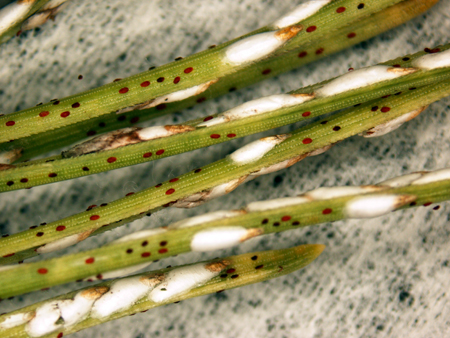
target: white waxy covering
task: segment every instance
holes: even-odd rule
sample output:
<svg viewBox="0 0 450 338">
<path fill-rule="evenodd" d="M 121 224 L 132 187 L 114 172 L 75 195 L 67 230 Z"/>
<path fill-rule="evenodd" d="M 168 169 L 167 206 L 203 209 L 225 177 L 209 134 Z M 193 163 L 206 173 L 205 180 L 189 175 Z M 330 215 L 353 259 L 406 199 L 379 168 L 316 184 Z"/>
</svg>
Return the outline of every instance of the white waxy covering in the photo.
<svg viewBox="0 0 450 338">
<path fill-rule="evenodd" d="M 51 0 L 45 4 L 40 10 L 40 11 L 44 11 L 53 9 L 70 0 Z"/>
<path fill-rule="evenodd" d="M 199 124 L 198 128 L 203 126 L 208 127 L 215 125 L 262 114 L 284 108 L 301 104 L 314 98 L 314 95 L 306 94 L 278 94 L 250 101 L 231 109 L 219 115 L 208 121 Z"/>
<path fill-rule="evenodd" d="M 302 28 L 298 26 L 291 26 L 281 30 L 262 33 L 253 35 L 245 38 L 232 44 L 226 48 L 224 62 L 238 65 L 255 61 L 266 57 L 279 48 L 287 41 L 296 35 Z"/>
<path fill-rule="evenodd" d="M 324 86 L 316 90 L 315 94 L 318 96 L 324 97 L 336 95 L 348 91 L 375 84 L 381 82 L 394 79 L 418 71 L 413 68 L 397 68 L 381 65 L 377 65 L 353 71 L 338 77 L 324 85 Z"/>
<path fill-rule="evenodd" d="M 273 26 L 277 28 L 283 28 L 294 24 L 299 23 L 304 20 L 318 12 L 320 9 L 332 1 L 333 0 L 308 0 L 297 7 L 286 15 L 280 18 L 280 19 L 273 23 Z"/>
<path fill-rule="evenodd" d="M 152 262 L 145 262 L 147 263 L 143 263 L 125 268 L 104 272 L 99 276 L 99 275 L 92 276 L 85 278 L 83 278 L 83 281 L 88 281 L 103 280 L 116 278 L 123 277 L 133 274 L 145 268 L 146 268 L 152 264 Z"/>
<path fill-rule="evenodd" d="M 420 185 L 432 183 L 450 179 L 450 169 L 446 168 L 448 169 L 442 169 L 430 172 L 425 174 L 420 178 L 411 183 L 413 184 L 411 185 Z"/>
<path fill-rule="evenodd" d="M 36 309 L 36 313 L 34 318 L 29 322 L 25 325 L 25 331 L 32 337 L 40 337 L 50 333 L 56 330 L 61 328 L 64 324 L 56 324 L 61 315 L 61 313 L 58 306 L 57 301 L 54 301 L 45 303 Z"/>
<path fill-rule="evenodd" d="M 373 186 L 343 186 L 341 187 L 322 187 L 308 192 L 303 195 L 309 198 L 315 200 L 323 200 L 336 198 L 365 193 L 371 192 L 383 189 L 384 188 Z"/>
<path fill-rule="evenodd" d="M 186 228 L 202 224 L 208 222 L 221 219 L 226 218 L 237 216 L 243 213 L 241 210 L 227 210 L 225 211 L 218 211 L 201 215 L 199 216 L 189 218 L 172 224 L 167 227 L 170 229 L 175 229 Z"/>
<path fill-rule="evenodd" d="M 242 165 L 257 161 L 262 158 L 265 154 L 271 150 L 290 136 L 286 134 L 284 135 L 280 135 L 262 138 L 256 141 L 250 143 L 237 150 L 228 156 L 230 159 L 237 164 Z"/>
<path fill-rule="evenodd" d="M 24 19 L 29 11 L 36 1 L 16 1 L 4 7 L 0 10 L 0 34 L 2 34 L 10 28 Z"/>
<path fill-rule="evenodd" d="M 402 115 L 394 119 L 383 124 L 378 125 L 358 135 L 368 138 L 382 136 L 388 133 L 397 129 L 407 122 L 416 117 L 428 107 L 429 106 L 422 107 L 411 112 Z"/>
<path fill-rule="evenodd" d="M 154 228 L 156 229 L 151 229 L 135 232 L 128 235 L 122 237 L 114 241 L 113 243 L 120 243 L 124 242 L 143 238 L 166 232 L 167 230 L 163 228 Z"/>
<path fill-rule="evenodd" d="M 425 55 L 413 61 L 412 64 L 415 67 L 422 69 L 429 70 L 447 67 L 450 67 L 450 48 L 448 50 L 436 53 Z"/>
<path fill-rule="evenodd" d="M 73 245 L 79 242 L 79 234 L 75 234 L 75 235 L 68 236 L 58 240 L 51 242 L 40 247 L 36 249 L 36 253 L 42 254 L 51 252 L 63 249 Z"/>
<path fill-rule="evenodd" d="M 379 183 L 376 185 L 387 186 L 393 188 L 403 187 L 411 185 L 411 183 L 417 180 L 423 176 L 423 173 L 412 173 L 410 174 L 409 174 L 390 179 Z"/>
<path fill-rule="evenodd" d="M 191 242 L 191 250 L 194 251 L 201 252 L 210 251 L 228 248 L 238 244 L 263 233 L 258 229 L 249 229 L 239 226 L 228 226 L 226 227 L 220 227 L 201 231 L 195 234 Z"/>
<path fill-rule="evenodd" d="M 375 196 L 371 196 L 356 198 L 353 200 L 349 201 L 345 207 L 345 213 L 348 218 L 371 218 L 381 216 L 386 214 L 414 200 L 414 198 L 410 196 L 400 195 L 377 195 Z"/>
<path fill-rule="evenodd" d="M 136 131 L 137 136 L 143 141 L 146 141 L 154 139 L 166 137 L 174 135 L 188 131 L 194 130 L 195 128 L 189 126 L 175 125 L 167 125 L 165 126 L 157 126 L 145 128 Z"/>
<path fill-rule="evenodd" d="M 141 275 L 133 277 L 122 279 L 115 282 L 111 285 L 110 290 L 94 303 L 92 309 L 91 316 L 95 318 L 101 318 L 106 317 L 118 311 L 122 311 L 129 308 L 137 301 L 148 293 L 152 288 L 152 286 L 142 282 Z"/>
<path fill-rule="evenodd" d="M 265 201 L 260 201 L 249 203 L 246 207 L 247 212 L 254 212 L 263 211 L 291 206 L 306 203 L 311 201 L 307 198 L 303 197 L 286 197 L 288 198 L 283 198 Z"/>
<path fill-rule="evenodd" d="M 221 270 L 215 270 L 207 269 L 205 263 L 200 263 L 198 264 L 177 268 L 176 268 L 167 273 L 164 281 L 151 291 L 148 297 L 151 301 L 158 303 L 163 302 L 174 296 L 181 294 L 190 290 L 195 287 L 201 286 L 219 274 Z"/>
<path fill-rule="evenodd" d="M 22 149 L 15 149 L 17 150 L 12 150 L 8 151 L 0 152 L 0 164 L 10 164 L 18 159 L 22 156 Z"/>
<path fill-rule="evenodd" d="M 26 323 L 30 321 L 34 316 L 34 312 L 27 312 L 23 313 L 19 313 L 8 316 L 1 324 L 0 322 L 0 328 L 3 329 L 9 329 Z"/>
</svg>

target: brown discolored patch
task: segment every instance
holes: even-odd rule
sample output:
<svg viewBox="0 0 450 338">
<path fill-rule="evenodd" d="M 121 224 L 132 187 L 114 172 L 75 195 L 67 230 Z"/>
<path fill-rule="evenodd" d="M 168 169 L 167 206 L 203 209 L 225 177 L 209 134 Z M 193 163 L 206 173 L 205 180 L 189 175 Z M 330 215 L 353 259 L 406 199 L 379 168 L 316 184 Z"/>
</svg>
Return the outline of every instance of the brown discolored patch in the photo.
<svg viewBox="0 0 450 338">
<path fill-rule="evenodd" d="M 334 144 L 330 144 L 321 148 L 319 148 L 308 153 L 307 156 L 316 156 L 321 154 L 325 152 L 334 146 L 337 143 L 332 143 Z"/>
<path fill-rule="evenodd" d="M 303 28 L 303 26 L 301 25 L 294 25 L 281 29 L 275 33 L 275 36 L 278 40 L 283 41 L 287 41 L 292 38 L 296 36 Z"/>
<path fill-rule="evenodd" d="M 140 277 L 139 281 L 143 284 L 147 286 L 154 287 L 159 284 L 165 280 L 165 275 L 163 274 L 152 274 L 150 275 L 145 275 Z"/>
<path fill-rule="evenodd" d="M 411 74 L 416 72 L 420 69 L 416 68 L 406 68 L 390 67 L 392 68 L 388 68 L 387 71 L 390 72 L 403 75 Z"/>
<path fill-rule="evenodd" d="M 0 171 L 11 169 L 16 167 L 17 166 L 6 164 L 4 164 L 0 163 Z"/>
<path fill-rule="evenodd" d="M 86 289 L 84 290 L 80 293 L 83 298 L 90 300 L 95 300 L 99 298 L 105 293 L 108 291 L 109 291 L 109 287 L 105 286 L 97 286 L 92 288 Z"/>
<path fill-rule="evenodd" d="M 17 148 L 19 149 L 15 149 L 3 152 L 0 153 L 2 160 L 4 163 L 2 164 L 9 164 L 14 162 L 18 160 L 18 159 L 22 157 L 23 148 Z"/>
<path fill-rule="evenodd" d="M 92 229 L 88 230 L 79 234 L 78 235 L 78 242 L 82 241 L 89 237 L 96 229 Z"/>
<path fill-rule="evenodd" d="M 231 261 L 224 259 L 220 261 L 218 261 L 207 263 L 205 265 L 205 269 L 212 272 L 220 272 L 224 269 L 231 264 Z"/>
<path fill-rule="evenodd" d="M 193 131 L 197 128 L 191 126 L 185 125 L 165 125 L 164 128 L 169 132 L 173 134 L 176 134 L 185 132 L 189 131 Z"/>
<path fill-rule="evenodd" d="M 394 208 L 396 209 L 411 203 L 412 202 L 414 202 L 417 198 L 417 196 L 413 195 L 398 195 L 394 204 Z"/>
<path fill-rule="evenodd" d="M 309 94 L 305 93 L 291 94 L 292 96 L 297 97 L 301 97 L 308 98 L 312 99 L 315 98 L 316 94 L 314 92 Z"/>
<path fill-rule="evenodd" d="M 243 242 L 252 238 L 255 237 L 262 235 L 264 232 L 265 231 L 261 228 L 255 228 L 251 229 L 248 229 L 245 235 L 240 238 L 240 242 Z"/>
</svg>

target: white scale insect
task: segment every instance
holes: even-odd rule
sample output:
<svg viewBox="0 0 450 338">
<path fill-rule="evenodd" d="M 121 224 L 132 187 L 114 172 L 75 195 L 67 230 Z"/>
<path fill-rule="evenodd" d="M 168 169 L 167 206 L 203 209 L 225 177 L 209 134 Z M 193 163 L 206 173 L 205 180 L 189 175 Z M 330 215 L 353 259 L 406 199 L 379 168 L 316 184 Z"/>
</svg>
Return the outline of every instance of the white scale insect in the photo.
<svg viewBox="0 0 450 338">
<path fill-rule="evenodd" d="M 298 6 L 286 15 L 282 17 L 272 24 L 273 26 L 279 29 L 298 23 L 304 20 L 317 13 L 321 9 L 333 0 L 310 0 Z"/>
</svg>

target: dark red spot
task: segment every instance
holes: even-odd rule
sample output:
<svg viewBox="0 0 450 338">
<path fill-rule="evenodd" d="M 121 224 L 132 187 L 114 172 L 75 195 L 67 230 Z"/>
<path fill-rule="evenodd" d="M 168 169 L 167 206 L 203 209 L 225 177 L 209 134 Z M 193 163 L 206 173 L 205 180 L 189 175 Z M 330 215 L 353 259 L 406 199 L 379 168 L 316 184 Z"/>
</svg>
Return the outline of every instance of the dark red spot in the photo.
<svg viewBox="0 0 450 338">
<path fill-rule="evenodd" d="M 228 134 L 227 135 L 228 138 L 232 138 L 236 137 L 236 134 L 232 133 Z"/>
<path fill-rule="evenodd" d="M 32 225 L 34 226 L 30 226 L 29 229 L 34 229 L 38 227 L 37 225 Z"/>
<path fill-rule="evenodd" d="M 381 112 L 385 113 L 390 111 L 392 109 L 389 107 L 382 107 L 381 110 Z"/>
<path fill-rule="evenodd" d="M 324 52 L 324 48 L 320 48 L 318 49 L 317 49 L 315 53 L 317 54 L 315 55 L 319 55 L 323 53 Z"/>
<path fill-rule="evenodd" d="M 409 57 L 405 57 L 401 59 L 404 61 L 405 61 L 405 62 L 410 60 L 410 58 Z"/>
<path fill-rule="evenodd" d="M 113 163 L 118 159 L 115 157 L 109 157 L 107 160 L 108 163 Z"/>
<path fill-rule="evenodd" d="M 148 245 L 148 241 L 143 241 L 141 244 L 142 247 L 144 247 Z"/>
<path fill-rule="evenodd" d="M 27 183 L 28 181 L 28 179 L 27 178 L 23 178 L 19 181 L 22 183 Z"/>
<path fill-rule="evenodd" d="M 145 153 L 143 154 L 143 158 L 148 158 L 152 156 L 152 153 L 150 152 Z"/>
<path fill-rule="evenodd" d="M 305 51 L 303 51 L 299 53 L 298 56 L 299 58 L 303 58 L 307 56 L 308 53 Z"/>
<path fill-rule="evenodd" d="M 122 80 L 121 78 L 117 78 L 112 81 L 114 82 L 118 82 Z"/>
<path fill-rule="evenodd" d="M 291 225 L 296 226 L 300 224 L 300 222 L 299 221 L 295 221 L 291 223 L 293 224 Z"/>
<path fill-rule="evenodd" d="M 124 115 L 120 116 L 116 119 L 119 121 L 125 121 L 126 120 L 126 116 Z"/>
<path fill-rule="evenodd" d="M 227 270 L 226 273 L 229 274 L 233 273 L 237 270 L 233 269 L 235 268 L 231 268 Z"/>
<path fill-rule="evenodd" d="M 69 116 L 70 114 L 70 112 L 68 111 L 64 111 L 66 112 L 63 112 L 59 115 L 63 118 L 65 118 Z"/>
<path fill-rule="evenodd" d="M 72 104 L 72 108 L 76 108 L 80 107 L 80 103 L 77 102 Z"/>
<path fill-rule="evenodd" d="M 63 225 L 60 225 L 56 227 L 56 231 L 63 231 L 67 228 Z"/>
<path fill-rule="evenodd" d="M 402 67 L 401 66 L 400 64 L 396 64 L 394 65 L 393 66 L 393 67 L 398 68 Z"/>
<path fill-rule="evenodd" d="M 82 170 L 85 171 L 89 171 L 89 168 L 87 167 L 83 167 Z"/>
<path fill-rule="evenodd" d="M 409 88 L 409 90 L 413 90 L 418 89 L 416 87 L 413 87 Z"/>
<path fill-rule="evenodd" d="M 134 116 L 136 117 L 131 118 L 130 123 L 133 124 L 137 123 L 139 121 L 139 117 L 138 116 Z"/>
<path fill-rule="evenodd" d="M 198 173 L 201 172 L 202 169 L 199 168 L 195 170 L 194 173 Z"/>
<path fill-rule="evenodd" d="M 308 144 L 312 143 L 312 139 L 310 138 L 307 138 L 303 139 L 302 143 L 304 144 Z"/>
<path fill-rule="evenodd" d="M 394 95 L 398 96 L 402 94 L 402 92 L 398 92 L 394 94 Z"/>
<path fill-rule="evenodd" d="M 284 222 L 291 220 L 291 216 L 286 215 L 287 216 L 284 216 L 280 219 Z"/>
<path fill-rule="evenodd" d="M 61 331 L 57 336 L 57 338 L 62 338 L 63 337 L 63 333 Z"/>
<path fill-rule="evenodd" d="M 136 193 L 132 192 L 130 192 L 125 195 L 126 196 L 130 196 Z"/>
<path fill-rule="evenodd" d="M 337 8 L 336 12 L 338 13 L 342 13 L 347 9 L 344 7 L 340 7 L 338 8 Z"/>
<path fill-rule="evenodd" d="M 275 222 L 274 221 L 273 226 L 277 226 L 276 227 L 280 225 L 280 223 L 279 222 Z"/>
<path fill-rule="evenodd" d="M 222 278 L 226 278 L 227 276 L 227 274 L 221 274 L 220 277 Z"/>
<path fill-rule="evenodd" d="M 310 33 L 315 31 L 317 28 L 316 26 L 309 26 L 306 30 L 306 32 Z"/>
<path fill-rule="evenodd" d="M 122 87 L 119 91 L 120 94 L 124 94 L 128 92 L 129 90 L 129 88 L 125 87 L 123 89 Z"/>
<path fill-rule="evenodd" d="M 52 178 L 57 177 L 57 174 L 55 173 L 50 173 L 49 172 L 48 177 Z"/>
<path fill-rule="evenodd" d="M 220 138 L 220 135 L 218 134 L 212 134 L 211 133 L 210 138 L 216 139 Z"/>
<path fill-rule="evenodd" d="M 259 269 L 263 268 L 264 265 L 259 265 L 255 267 L 255 269 Z"/>
<path fill-rule="evenodd" d="M 14 126 L 15 125 L 15 121 L 9 121 L 5 123 L 7 127 L 8 126 Z"/>
<path fill-rule="evenodd" d="M 83 75 L 80 74 L 78 77 L 79 80 L 82 80 L 83 79 Z"/>
<path fill-rule="evenodd" d="M 388 95 L 382 96 L 383 99 L 386 98 L 390 97 L 391 95 L 390 94 Z"/>
<path fill-rule="evenodd" d="M 146 87 L 150 85 L 150 81 L 145 81 L 141 83 L 140 86 L 142 87 Z"/>
<path fill-rule="evenodd" d="M 185 73 L 187 74 L 192 72 L 193 71 L 193 67 L 189 67 L 185 69 L 184 72 Z"/>
<path fill-rule="evenodd" d="M 161 241 L 160 243 L 160 247 L 161 246 L 163 247 L 167 245 L 167 241 Z"/>
<path fill-rule="evenodd" d="M 167 253 L 168 251 L 168 249 L 166 248 L 161 248 L 163 249 L 159 249 L 158 252 L 161 254 Z"/>
<path fill-rule="evenodd" d="M 165 193 L 167 195 L 173 194 L 175 191 L 175 189 L 171 188 L 172 189 L 168 189 Z"/>
<path fill-rule="evenodd" d="M 371 108 L 371 111 L 375 112 L 376 111 L 377 111 L 379 107 L 377 106 L 375 106 Z"/>
<path fill-rule="evenodd" d="M 128 254 L 131 254 L 133 251 L 134 250 L 130 248 L 126 250 L 127 255 Z"/>
<path fill-rule="evenodd" d="M 307 117 L 311 115 L 311 113 L 312 112 L 308 111 L 303 113 L 302 114 L 303 117 Z"/>
<path fill-rule="evenodd" d="M 342 128 L 339 126 L 335 126 L 334 128 L 333 126 L 333 131 L 338 131 Z"/>
<path fill-rule="evenodd" d="M 426 207 L 432 204 L 432 202 L 427 202 L 422 205 Z"/>
<path fill-rule="evenodd" d="M 359 9 L 363 9 L 365 5 L 363 4 L 365 3 L 361 3 L 356 7 Z"/>
<path fill-rule="evenodd" d="M 324 125 L 328 123 L 328 121 L 324 120 L 326 121 L 321 121 L 320 124 Z"/>
<path fill-rule="evenodd" d="M 159 184 L 155 185 L 155 188 L 158 188 L 162 186 L 162 183 L 157 183 Z"/>
<path fill-rule="evenodd" d="M 440 206 L 438 205 L 434 207 L 433 206 L 433 210 L 439 210 L 440 208 Z"/>
<path fill-rule="evenodd" d="M 45 268 L 41 268 L 36 271 L 40 274 L 45 274 L 49 271 Z"/>
<path fill-rule="evenodd" d="M 411 202 L 410 205 L 410 206 L 414 206 L 418 204 L 414 201 L 415 202 Z"/>
<path fill-rule="evenodd" d="M 91 217 L 90 215 L 90 220 L 93 221 L 97 220 L 101 217 L 98 215 L 92 215 Z"/>
<path fill-rule="evenodd" d="M 39 115 L 40 117 L 44 117 L 49 115 L 49 111 L 42 111 L 44 112 L 40 112 Z"/>
<path fill-rule="evenodd" d="M 37 233 L 36 234 L 37 237 L 41 237 L 45 234 L 43 232 L 39 232 Z"/>
<path fill-rule="evenodd" d="M 352 38 L 356 37 L 356 33 L 352 32 L 347 35 L 348 38 Z"/>
<path fill-rule="evenodd" d="M 157 82 L 161 83 L 162 82 L 166 79 L 163 77 L 159 77 L 157 80 Z"/>
<path fill-rule="evenodd" d="M 173 83 L 176 84 L 180 82 L 180 77 L 178 76 L 174 78 Z"/>
<path fill-rule="evenodd" d="M 92 130 L 91 130 L 87 132 L 87 136 L 94 136 L 96 133 L 96 131 Z"/>
<path fill-rule="evenodd" d="M 203 122 L 204 120 L 204 122 L 210 120 L 214 118 L 211 116 L 206 116 L 208 117 L 204 118 Z"/>
<path fill-rule="evenodd" d="M 175 182 L 179 180 L 179 178 L 173 178 L 168 181 L 172 183 Z"/>
<path fill-rule="evenodd" d="M 351 66 L 348 70 L 349 72 L 354 71 L 354 68 L 352 67 Z"/>
<path fill-rule="evenodd" d="M 239 277 L 239 275 L 237 274 L 233 275 L 232 274 L 231 278 L 234 279 Z"/>
<path fill-rule="evenodd" d="M 202 98 L 198 98 L 196 101 L 197 103 L 201 103 L 205 101 L 206 101 L 206 97 L 200 97 Z"/>
<path fill-rule="evenodd" d="M 57 105 L 61 102 L 57 100 L 53 102 L 53 105 Z"/>
<path fill-rule="evenodd" d="M 261 223 L 263 224 L 267 224 L 269 220 L 266 218 L 267 219 L 263 219 Z"/>
<path fill-rule="evenodd" d="M 332 209 L 328 208 L 324 209 L 322 212 L 322 214 L 327 215 L 331 213 L 332 211 Z"/>
<path fill-rule="evenodd" d="M 163 149 L 159 149 L 161 150 L 156 151 L 156 155 L 162 155 L 163 154 L 165 150 Z"/>
<path fill-rule="evenodd" d="M 256 256 L 252 256 L 251 259 L 252 260 L 254 261 L 257 260 L 258 257 L 255 255 Z"/>
<path fill-rule="evenodd" d="M 92 257 L 91 257 L 85 260 L 86 265 L 87 264 L 91 264 L 94 263 L 95 259 Z"/>
<path fill-rule="evenodd" d="M 155 107 L 157 110 L 164 110 L 166 108 L 166 104 L 160 104 Z"/>
<path fill-rule="evenodd" d="M 271 73 L 271 69 L 266 69 L 262 71 L 263 76 L 264 75 L 268 75 L 267 74 Z"/>
<path fill-rule="evenodd" d="M 2 257 L 4 258 L 10 257 L 16 254 L 14 253 L 9 253 L 11 254 L 7 254 Z"/>
</svg>

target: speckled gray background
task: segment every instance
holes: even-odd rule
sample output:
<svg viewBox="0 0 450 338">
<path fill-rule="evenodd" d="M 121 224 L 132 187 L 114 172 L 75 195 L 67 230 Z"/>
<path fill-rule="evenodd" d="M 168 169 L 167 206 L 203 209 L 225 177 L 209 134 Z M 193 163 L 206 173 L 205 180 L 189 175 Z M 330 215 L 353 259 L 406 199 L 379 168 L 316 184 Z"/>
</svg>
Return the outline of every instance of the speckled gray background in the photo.
<svg viewBox="0 0 450 338">
<path fill-rule="evenodd" d="M 142 338 L 155 337 L 450 337 L 449 300 L 450 272 L 448 204 L 444 202 L 436 212 L 432 206 L 394 213 L 373 220 L 336 222 L 269 236 L 220 253 L 226 255 L 268 249 L 283 248 L 305 243 L 325 243 L 327 248 L 320 258 L 306 269 L 275 280 L 163 307 L 78 333 L 74 337 Z M 179 56 L 186 56 L 269 23 L 298 3 L 294 1 L 242 0 L 238 1 L 162 0 L 143 1 L 135 0 L 73 0 L 64 12 L 41 29 L 12 40 L 0 47 L 0 112 L 7 113 L 32 106 L 39 102 L 76 93 L 168 62 Z M 377 139 L 352 138 L 339 144 L 324 155 L 307 159 L 284 171 L 261 177 L 240 187 L 232 193 L 199 208 L 188 210 L 167 209 L 157 214 L 106 234 L 89 239 L 66 252 L 91 248 L 138 229 L 164 225 L 188 216 L 221 209 L 239 208 L 250 201 L 294 195 L 321 186 L 369 184 L 416 170 L 431 170 L 449 166 L 450 98 L 432 105 L 425 113 L 393 133 Z M 258 135 L 178 156 L 85 178 L 0 195 L 0 232 L 17 232 L 44 221 L 49 222 L 81 211 L 91 204 L 98 204 L 122 197 L 126 192 L 139 190 L 221 158 Z M 179 121 L 224 110 L 250 99 L 290 90 L 344 73 L 350 67 L 362 67 L 439 44 L 448 42 L 450 27 L 450 0 L 442 0 L 431 11 L 392 31 L 319 62 L 217 100 L 207 102 L 175 117 Z M 8 311 L 73 289 L 73 284 L 19 297 L 0 303 L 0 312 Z M 187 254 L 155 264 L 154 267 L 186 263 L 219 255 L 215 252 L 208 254 Z M 155 120 L 152 124 L 171 123 L 172 116 Z M 79 74 L 85 75 L 83 81 L 76 80 Z"/>
</svg>

